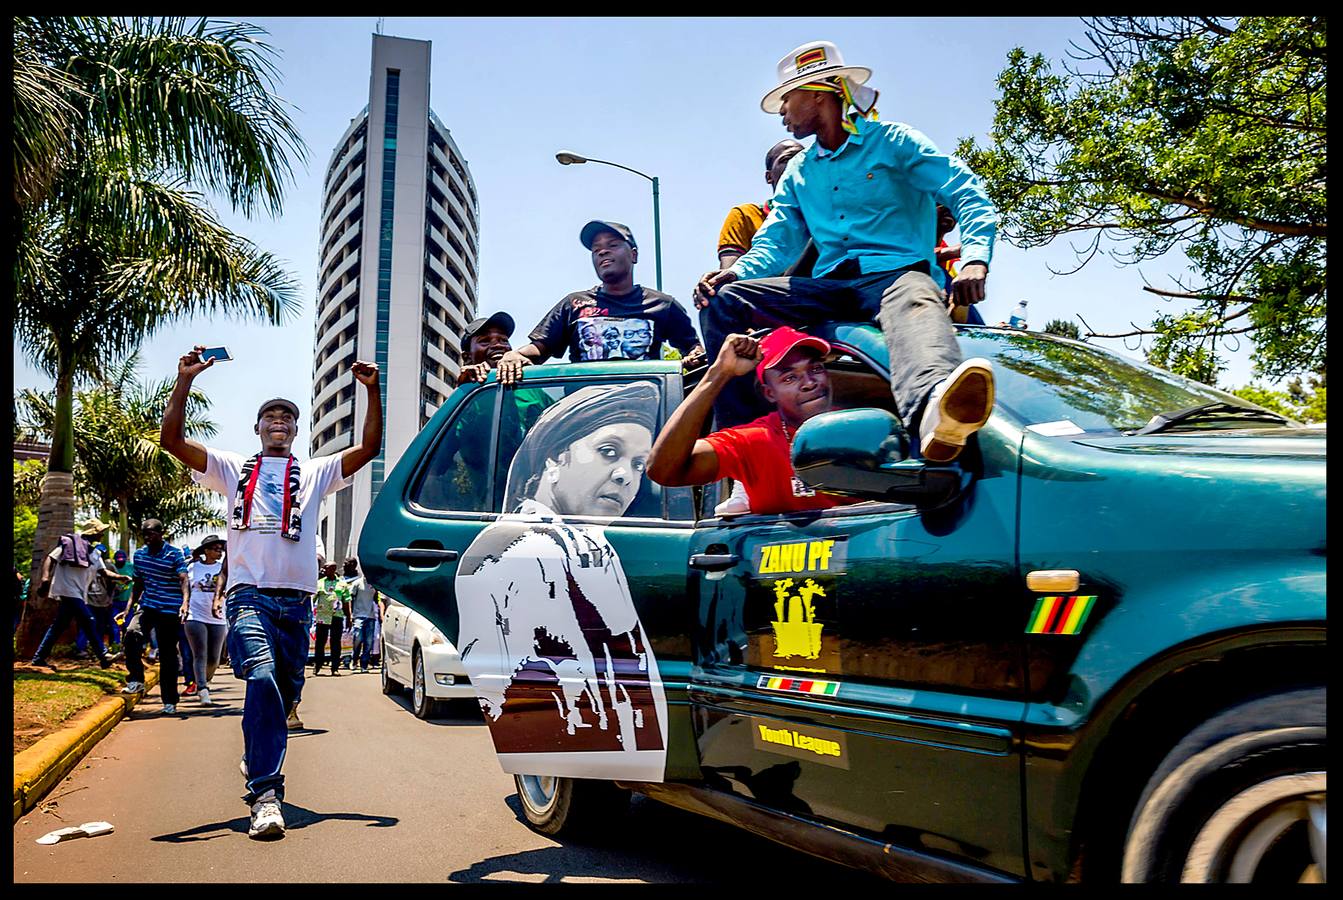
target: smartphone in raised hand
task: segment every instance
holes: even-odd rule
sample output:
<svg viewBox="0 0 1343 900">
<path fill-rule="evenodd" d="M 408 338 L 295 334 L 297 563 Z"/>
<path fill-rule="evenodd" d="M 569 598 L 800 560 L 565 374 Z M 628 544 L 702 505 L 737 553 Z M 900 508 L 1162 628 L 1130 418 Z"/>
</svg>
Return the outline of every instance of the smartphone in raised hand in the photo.
<svg viewBox="0 0 1343 900">
<path fill-rule="evenodd" d="M 233 359 L 226 346 L 221 346 L 207 348 L 201 351 L 200 357 L 202 362 L 207 362 L 212 360 L 223 361 L 229 361 Z"/>
</svg>

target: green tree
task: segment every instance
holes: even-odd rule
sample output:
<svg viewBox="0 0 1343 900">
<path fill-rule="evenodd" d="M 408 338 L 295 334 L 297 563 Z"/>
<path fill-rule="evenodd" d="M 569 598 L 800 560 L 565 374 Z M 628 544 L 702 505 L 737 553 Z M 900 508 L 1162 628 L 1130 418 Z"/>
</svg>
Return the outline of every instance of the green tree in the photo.
<svg viewBox="0 0 1343 900">
<path fill-rule="evenodd" d="M 1080 330 L 1076 324 L 1068 320 L 1059 319 L 1055 319 L 1048 322 L 1044 328 L 1044 333 L 1070 338 L 1076 340 L 1080 340 Z"/>
<path fill-rule="evenodd" d="M 186 533 L 204 527 L 224 525 L 212 495 L 195 485 L 185 465 L 159 447 L 160 425 L 174 383 L 170 378 L 149 384 L 136 380 L 140 357 L 134 353 L 92 387 L 75 394 L 73 425 L 75 453 L 74 485 L 80 503 L 98 511 L 103 520 L 116 523 L 121 549 L 129 551 L 129 538 L 137 533 L 143 518 L 160 518 L 168 533 Z M 44 438 L 55 426 L 56 412 L 54 392 L 20 391 L 16 401 L 25 432 Z M 216 426 L 208 417 L 209 399 L 197 389 L 188 396 L 184 431 L 192 439 L 206 439 L 216 434 Z"/>
<path fill-rule="evenodd" d="M 37 523 L 36 507 L 40 493 L 40 480 L 46 469 L 41 460 L 13 460 L 13 537 L 12 552 L 14 566 L 22 570 L 31 559 Z"/>
<path fill-rule="evenodd" d="M 1326 422 L 1326 391 L 1325 374 L 1323 370 L 1308 377 L 1305 382 L 1299 377 L 1292 380 L 1285 390 L 1277 390 L 1252 384 L 1232 390 L 1233 394 L 1302 422 Z"/>
<path fill-rule="evenodd" d="M 277 324 L 298 307 L 296 282 L 273 257 L 222 226 L 196 186 L 223 199 L 244 216 L 259 210 L 277 213 L 291 176 L 290 159 L 302 159 L 306 151 L 280 100 L 274 96 L 273 50 L 257 38 L 265 32 L 250 25 L 209 21 L 22 17 L 14 19 L 16 60 L 22 57 L 26 81 L 15 84 L 15 167 L 43 169 L 16 179 L 15 236 L 15 335 L 26 356 L 56 381 L 48 474 L 39 506 L 38 547 L 73 526 L 74 496 L 73 400 L 77 380 L 100 375 L 103 361 L 123 358 L 164 323 L 195 314 L 254 316 Z M 55 608 L 43 601 L 26 621 L 19 648 L 30 650 Z M 61 101 L 41 105 L 34 85 L 54 85 Z"/>
<path fill-rule="evenodd" d="M 1085 38 L 1056 73 L 1044 57 L 1014 48 L 997 82 L 1000 92 L 988 147 L 963 139 L 958 151 L 984 179 L 1009 240 L 1022 247 L 1042 246 L 1064 235 L 1086 235 L 1076 271 L 1103 252 L 1121 264 L 1134 264 L 1182 249 L 1191 271 L 1168 287 L 1145 287 L 1158 297 L 1190 304 L 1185 312 L 1158 313 L 1150 326 L 1092 337 L 1152 336 L 1150 361 L 1212 384 L 1223 368 L 1219 350 L 1238 334 L 1252 341 L 1255 373 L 1273 380 L 1319 367 L 1326 354 L 1326 21 L 1324 17 L 1248 17 L 1240 19 L 1187 18 L 1169 19 L 1115 18 L 1086 20 Z"/>
</svg>

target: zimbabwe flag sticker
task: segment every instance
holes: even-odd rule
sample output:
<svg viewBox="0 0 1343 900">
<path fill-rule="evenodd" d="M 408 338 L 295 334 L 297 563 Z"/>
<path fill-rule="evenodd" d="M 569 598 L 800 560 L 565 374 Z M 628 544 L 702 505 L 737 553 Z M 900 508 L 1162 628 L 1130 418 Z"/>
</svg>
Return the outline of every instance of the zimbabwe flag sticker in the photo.
<svg viewBox="0 0 1343 900">
<path fill-rule="evenodd" d="M 761 675 L 758 679 L 756 688 L 829 697 L 837 696 L 840 686 L 839 682 L 783 677 L 776 677 Z"/>
<path fill-rule="evenodd" d="M 1039 599 L 1028 621 L 1025 633 L 1030 634 L 1075 635 L 1080 633 L 1097 599 L 1096 595 L 1075 596 L 1046 596 Z"/>
<path fill-rule="evenodd" d="M 811 65 L 825 63 L 827 58 L 825 48 L 823 47 L 816 47 L 807 50 L 795 57 L 795 67 L 799 70 Z"/>
</svg>

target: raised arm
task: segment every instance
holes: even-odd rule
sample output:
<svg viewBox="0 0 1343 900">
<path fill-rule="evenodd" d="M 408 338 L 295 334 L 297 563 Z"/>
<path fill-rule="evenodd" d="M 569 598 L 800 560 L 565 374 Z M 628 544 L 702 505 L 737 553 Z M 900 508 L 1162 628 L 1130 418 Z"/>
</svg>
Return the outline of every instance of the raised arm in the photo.
<svg viewBox="0 0 1343 900">
<path fill-rule="evenodd" d="M 355 379 L 365 386 L 367 394 L 367 405 L 361 443 L 342 452 L 342 476 L 346 478 L 351 476 L 380 453 L 383 434 L 383 422 L 378 369 L 376 364 L 356 360 L 350 367 Z"/>
<path fill-rule="evenodd" d="M 718 478 L 719 463 L 717 455 L 710 444 L 699 437 L 716 398 L 731 378 L 751 372 L 760 358 L 759 341 L 745 335 L 733 334 L 726 339 L 716 359 L 700 382 L 686 399 L 673 413 L 657 438 L 648 457 L 647 475 L 656 483 L 666 486 L 696 485 L 710 483 Z"/>
<path fill-rule="evenodd" d="M 177 380 L 166 408 L 160 434 L 160 446 L 195 471 L 205 472 L 208 462 L 205 446 L 185 437 L 184 431 L 185 409 L 194 377 L 214 364 L 214 359 L 202 362 L 199 355 L 205 346 L 197 345 L 188 353 L 179 358 Z"/>
</svg>

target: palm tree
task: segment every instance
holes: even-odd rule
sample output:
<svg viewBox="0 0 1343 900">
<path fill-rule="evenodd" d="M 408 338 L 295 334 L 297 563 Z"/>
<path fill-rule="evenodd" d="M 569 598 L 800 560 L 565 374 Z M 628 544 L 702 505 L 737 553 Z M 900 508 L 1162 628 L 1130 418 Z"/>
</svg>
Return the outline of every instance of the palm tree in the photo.
<svg viewBox="0 0 1343 900">
<path fill-rule="evenodd" d="M 75 451 L 74 481 L 76 497 L 98 512 L 104 521 L 116 522 L 121 548 L 129 552 L 129 537 L 137 533 L 143 518 L 160 518 L 169 533 L 186 533 L 203 527 L 222 526 L 224 521 L 211 495 L 194 485 L 187 470 L 176 458 L 161 449 L 158 442 L 163 413 L 174 384 L 169 378 L 149 384 L 136 380 L 140 357 L 135 352 L 115 369 L 106 372 L 98 384 L 76 394 L 72 419 Z M 23 390 L 15 400 L 25 432 L 44 437 L 55 427 L 55 392 Z M 188 396 L 184 429 L 192 439 L 206 439 L 216 434 L 216 426 L 208 417 L 209 399 L 197 389 Z"/>
<path fill-rule="evenodd" d="M 159 327 L 177 318 L 198 314 L 256 316 L 277 325 L 297 308 L 297 285 L 276 259 L 222 226 L 194 185 L 227 198 L 233 209 L 247 215 L 261 208 L 275 215 L 291 177 L 290 158 L 304 159 L 306 148 L 273 90 L 272 48 L 257 39 L 266 32 L 247 24 L 177 20 L 78 18 L 16 18 L 15 154 L 17 170 L 15 220 L 15 333 L 25 354 L 56 381 L 48 475 L 44 480 L 33 562 L 35 576 L 41 553 L 73 525 L 73 399 L 77 380 L 101 375 L 104 361 L 124 357 Z M 55 608 L 51 603 L 37 603 L 20 636 L 20 649 L 30 649 Z M 39 95 L 44 84 L 57 96 L 44 106 Z"/>
</svg>

